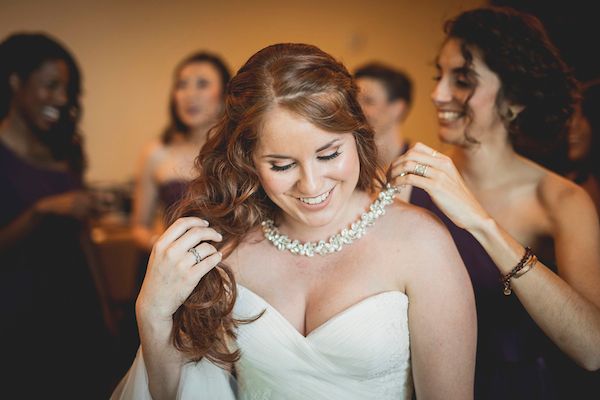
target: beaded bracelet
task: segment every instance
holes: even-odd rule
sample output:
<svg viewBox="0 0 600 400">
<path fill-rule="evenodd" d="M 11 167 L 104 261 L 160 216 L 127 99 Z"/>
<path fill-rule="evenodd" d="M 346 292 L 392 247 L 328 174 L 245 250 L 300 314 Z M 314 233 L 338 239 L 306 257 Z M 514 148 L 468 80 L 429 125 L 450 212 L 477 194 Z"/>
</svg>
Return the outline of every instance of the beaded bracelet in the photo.
<svg viewBox="0 0 600 400">
<path fill-rule="evenodd" d="M 504 287 L 503 293 L 507 296 L 512 293 L 512 289 L 510 284 L 510 280 L 517 275 L 517 273 L 523 269 L 527 265 L 528 265 L 533 256 L 535 257 L 530 247 L 525 247 L 525 253 L 517 265 L 507 274 L 501 277 L 500 280 Z M 529 267 L 526 271 L 518 275 L 520 276 L 533 267 Z"/>
</svg>

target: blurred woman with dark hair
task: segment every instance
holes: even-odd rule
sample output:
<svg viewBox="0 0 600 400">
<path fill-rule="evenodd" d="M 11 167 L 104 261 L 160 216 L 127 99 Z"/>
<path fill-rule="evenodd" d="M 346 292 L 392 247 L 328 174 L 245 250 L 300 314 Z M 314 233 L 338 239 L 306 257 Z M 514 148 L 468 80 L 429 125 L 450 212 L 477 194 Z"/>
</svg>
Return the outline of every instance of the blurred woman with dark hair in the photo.
<svg viewBox="0 0 600 400">
<path fill-rule="evenodd" d="M 571 164 L 567 176 L 585 189 L 593 200 L 600 215 L 600 80 L 593 80 L 582 85 L 580 101 L 576 105 L 573 117 L 569 125 L 568 138 L 568 156 Z"/>
<path fill-rule="evenodd" d="M 449 155 L 441 154 L 420 142 L 394 163 L 391 172 L 399 185 L 413 185 L 412 191 L 404 191 L 405 198 L 432 211 L 446 223 L 468 270 L 475 291 L 478 319 L 478 340 L 475 395 L 480 399 L 555 399 L 558 395 L 558 379 L 550 363 L 553 354 L 559 349 L 589 371 L 600 368 L 600 227 L 593 203 L 580 187 L 523 156 L 542 160 L 562 142 L 573 107 L 575 82 L 538 20 L 532 16 L 509 9 L 491 7 L 466 11 L 446 23 L 446 38 L 436 60 L 437 84 L 431 96 L 437 111 L 440 141 L 453 146 Z M 575 395 L 577 388 L 573 387 L 569 398 L 583 398 Z"/>
<path fill-rule="evenodd" d="M 15 33 L 0 43 L 0 167 L 0 263 L 2 267 L 1 290 L 2 325 L 0 338 L 2 359 L 8 368 L 4 375 L 3 391 L 19 398 L 72 398 L 84 388 L 90 392 L 91 398 L 104 398 L 112 386 L 107 362 L 110 355 L 109 338 L 96 288 L 81 241 L 85 239 L 85 222 L 92 209 L 92 199 L 83 187 L 84 153 L 79 129 L 81 76 L 74 58 L 62 44 L 44 33 Z M 91 357 L 94 361 L 94 374 L 87 369 Z"/>
</svg>

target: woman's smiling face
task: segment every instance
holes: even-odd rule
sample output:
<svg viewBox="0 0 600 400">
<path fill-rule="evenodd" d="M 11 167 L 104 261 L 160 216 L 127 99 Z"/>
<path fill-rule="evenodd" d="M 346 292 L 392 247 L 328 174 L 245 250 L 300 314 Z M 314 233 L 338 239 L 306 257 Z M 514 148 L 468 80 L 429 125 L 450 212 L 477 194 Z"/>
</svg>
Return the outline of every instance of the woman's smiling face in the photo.
<svg viewBox="0 0 600 400">
<path fill-rule="evenodd" d="M 352 133 L 333 133 L 319 128 L 306 120 L 276 106 L 266 114 L 256 149 L 253 158 L 262 187 L 271 200 L 282 210 L 282 221 L 314 227 L 336 226 L 340 223 L 339 218 L 343 218 L 344 210 L 357 185 L 360 169 L 360 164 L 355 139 Z"/>
<path fill-rule="evenodd" d="M 468 136 L 478 141 L 484 141 L 487 136 L 502 132 L 506 133 L 506 128 L 503 121 L 498 112 L 497 99 L 501 84 L 498 76 L 487 67 L 478 51 L 472 51 L 473 55 L 472 63 L 467 64 L 461 50 L 461 41 L 451 38 L 443 45 L 437 60 L 437 83 L 431 97 L 437 111 L 439 126 L 439 137 L 442 142 L 461 145 L 465 143 L 467 129 Z"/>
</svg>

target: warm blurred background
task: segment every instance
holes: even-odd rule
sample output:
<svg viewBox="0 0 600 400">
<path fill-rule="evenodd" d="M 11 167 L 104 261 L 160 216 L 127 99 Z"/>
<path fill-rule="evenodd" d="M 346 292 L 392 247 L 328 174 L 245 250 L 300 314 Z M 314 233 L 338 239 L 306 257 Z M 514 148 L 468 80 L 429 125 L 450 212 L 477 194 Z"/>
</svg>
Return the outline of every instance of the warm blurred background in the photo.
<svg viewBox="0 0 600 400">
<path fill-rule="evenodd" d="M 236 71 L 250 55 L 266 45 L 278 42 L 305 42 L 317 45 L 341 60 L 350 68 L 372 59 L 384 61 L 404 69 L 415 78 L 415 97 L 413 109 L 406 123 L 406 136 L 435 144 L 435 122 L 429 98 L 434 71 L 432 61 L 442 37 L 441 23 L 444 19 L 464 9 L 485 3 L 477 0 L 373 1 L 323 1 L 311 0 L 291 3 L 272 0 L 244 1 L 155 1 L 149 2 L 127 1 L 21 1 L 3 0 L 0 15 L 0 36 L 4 37 L 15 30 L 44 30 L 64 41 L 71 49 L 79 61 L 84 77 L 83 107 L 84 111 L 82 126 L 89 158 L 88 181 L 93 182 L 127 181 L 133 173 L 140 146 L 148 140 L 157 136 L 167 121 L 167 102 L 174 65 L 187 54 L 198 49 L 208 49 L 221 55 L 229 64 L 232 71 Z"/>
<path fill-rule="evenodd" d="M 18 31 L 36 31 L 47 32 L 65 43 L 77 59 L 83 74 L 83 117 L 81 126 L 88 160 L 86 182 L 104 195 L 109 212 L 104 220 L 98 220 L 90 235 L 95 244 L 96 276 L 117 335 L 134 334 L 131 308 L 136 292 L 136 254 L 129 232 L 128 218 L 131 207 L 131 186 L 142 145 L 159 136 L 168 119 L 167 106 L 174 67 L 179 60 L 196 50 L 208 50 L 220 55 L 228 64 L 233 73 L 257 50 L 277 42 L 302 42 L 315 44 L 344 62 L 350 70 L 363 63 L 376 60 L 401 68 L 412 77 L 414 85 L 413 105 L 402 134 L 412 142 L 419 141 L 439 147 L 436 135 L 436 122 L 429 95 L 433 87 L 433 59 L 443 37 L 442 21 L 464 10 L 489 3 L 481 0 L 373 0 L 368 2 L 355 0 L 311 0 L 292 2 L 269 0 L 241 1 L 146 1 L 3 0 L 0 4 L 0 38 Z M 587 80 L 597 77 L 600 70 L 600 54 L 594 44 L 598 36 L 590 6 L 565 1 L 558 7 L 542 1 L 497 1 L 493 4 L 509 5 L 529 11 L 539 16 L 580 79 Z M 129 365 L 134 338 L 125 338 L 123 359 L 119 360 L 118 370 Z"/>
<path fill-rule="evenodd" d="M 3 0 L 0 9 L 0 38 L 18 30 L 40 30 L 48 32 L 65 42 L 78 58 L 84 75 L 83 124 L 89 158 L 88 180 L 93 181 L 127 181 L 131 176 L 140 145 L 158 134 L 167 119 L 166 103 L 173 67 L 178 60 L 195 49 L 208 49 L 221 54 L 235 72 L 252 53 L 269 44 L 287 41 L 312 43 L 338 57 L 350 68 L 374 58 L 404 69 L 413 76 L 415 84 L 414 106 L 406 123 L 405 136 L 431 144 L 437 143 L 429 95 L 433 85 L 432 60 L 442 37 L 441 21 L 462 10 L 490 2 L 475 0 L 438 0 L 408 1 L 310 0 L 290 3 L 273 0 L 239 1 L 137 1 Z M 598 26 L 592 22 L 591 2 L 549 2 L 526 0 L 492 1 L 534 12 L 541 17 L 568 61 L 576 65 L 580 77 L 594 78 L 600 69 L 600 53 L 591 44 L 598 36 Z"/>
</svg>

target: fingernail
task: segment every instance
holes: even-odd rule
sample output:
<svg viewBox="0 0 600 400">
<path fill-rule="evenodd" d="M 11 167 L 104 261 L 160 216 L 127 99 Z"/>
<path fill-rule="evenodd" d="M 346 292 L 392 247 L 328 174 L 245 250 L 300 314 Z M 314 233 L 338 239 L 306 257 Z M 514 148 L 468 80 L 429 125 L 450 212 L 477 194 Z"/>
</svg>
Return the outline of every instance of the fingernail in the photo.
<svg viewBox="0 0 600 400">
<path fill-rule="evenodd" d="M 201 219 L 201 223 L 202 222 L 204 226 L 209 226 L 209 222 L 205 220 Z"/>
</svg>

